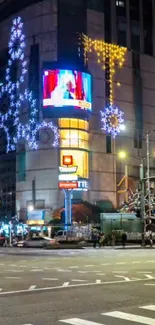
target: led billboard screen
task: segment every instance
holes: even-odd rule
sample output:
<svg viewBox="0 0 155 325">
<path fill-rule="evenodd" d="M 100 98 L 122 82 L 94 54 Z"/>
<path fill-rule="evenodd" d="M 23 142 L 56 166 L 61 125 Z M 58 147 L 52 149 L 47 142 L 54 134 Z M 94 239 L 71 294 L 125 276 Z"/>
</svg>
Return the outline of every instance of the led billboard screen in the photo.
<svg viewBox="0 0 155 325">
<path fill-rule="evenodd" d="M 87 73 L 74 70 L 55 69 L 51 70 L 46 69 L 43 73 L 43 115 L 48 116 L 53 116 L 57 117 L 70 116 L 71 118 L 73 112 L 78 115 L 82 114 L 82 112 L 85 114 L 91 113 L 92 107 L 92 100 L 91 79 L 91 75 Z"/>
</svg>

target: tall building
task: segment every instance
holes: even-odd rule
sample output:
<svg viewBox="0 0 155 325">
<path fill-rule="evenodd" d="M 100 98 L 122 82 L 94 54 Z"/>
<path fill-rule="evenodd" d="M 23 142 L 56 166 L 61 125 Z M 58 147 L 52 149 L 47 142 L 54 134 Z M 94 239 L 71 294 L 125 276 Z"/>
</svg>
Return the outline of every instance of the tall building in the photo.
<svg viewBox="0 0 155 325">
<path fill-rule="evenodd" d="M 128 174 L 131 186 L 136 187 L 139 175 L 139 158 L 146 155 L 145 138 L 145 132 L 154 129 L 155 120 L 154 116 L 155 52 L 155 0 L 124 0 L 120 1 L 112 0 L 60 0 L 28 1 L 8 0 L 0 3 L 0 57 L 5 57 L 4 52 L 7 48 L 7 41 L 13 17 L 21 16 L 24 23 L 24 30 L 26 37 L 26 55 L 29 62 L 29 74 L 27 82 L 29 87 L 35 95 L 39 112 L 38 119 L 51 118 L 60 128 L 60 148 L 51 148 L 52 131 L 47 130 L 41 133 L 38 139 L 39 143 L 39 150 L 35 151 L 30 150 L 27 145 L 19 147 L 16 156 L 16 181 L 12 186 L 16 191 L 16 212 L 25 219 L 29 206 L 35 205 L 35 209 L 48 209 L 52 211 L 64 204 L 64 192 L 58 188 L 59 168 L 62 164 L 63 156 L 68 155 L 73 156 L 75 163 L 79 165 L 78 186 L 82 186 L 84 191 L 73 191 L 73 198 L 81 198 L 92 203 L 103 202 L 105 206 L 110 203 L 115 206 L 124 198 L 117 195 L 117 185 L 124 174 L 126 164 L 128 167 Z M 55 115 L 47 116 L 43 107 L 43 99 L 42 82 L 43 74 L 49 70 L 56 69 L 56 64 L 61 69 L 73 69 L 86 73 L 90 73 L 92 77 L 92 111 L 91 118 L 87 116 L 75 115 L 75 110 L 70 114 Z M 126 130 L 114 139 L 110 136 L 101 131 L 100 111 L 109 103 L 110 91 L 108 75 L 109 71 L 108 63 L 103 70 L 98 60 L 96 52 L 88 53 L 88 60 L 86 64 L 84 47 L 80 37 L 83 33 L 93 40 L 100 40 L 110 44 L 116 44 L 120 47 L 127 47 L 124 66 L 120 69 L 115 61 L 115 73 L 113 81 L 114 102 L 124 113 Z M 127 161 L 120 162 L 117 153 L 121 150 L 125 150 L 128 154 Z M 150 144 L 150 153 L 153 149 L 155 136 L 152 132 Z M 22 116 L 29 116 L 29 109 L 23 107 Z M 154 173 L 154 161 L 152 157 L 151 162 L 151 173 Z M 11 189 L 8 193 L 14 193 Z M 9 188 L 8 182 L 6 187 Z"/>
</svg>

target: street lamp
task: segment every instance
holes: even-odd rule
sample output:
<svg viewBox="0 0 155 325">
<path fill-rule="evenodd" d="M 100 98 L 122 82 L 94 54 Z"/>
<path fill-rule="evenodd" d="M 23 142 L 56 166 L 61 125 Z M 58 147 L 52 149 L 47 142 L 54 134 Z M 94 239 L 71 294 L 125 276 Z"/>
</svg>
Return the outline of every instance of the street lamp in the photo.
<svg viewBox="0 0 155 325">
<path fill-rule="evenodd" d="M 28 206 L 28 212 L 32 212 L 34 209 L 33 205 L 29 205 L 31 206 Z"/>
</svg>

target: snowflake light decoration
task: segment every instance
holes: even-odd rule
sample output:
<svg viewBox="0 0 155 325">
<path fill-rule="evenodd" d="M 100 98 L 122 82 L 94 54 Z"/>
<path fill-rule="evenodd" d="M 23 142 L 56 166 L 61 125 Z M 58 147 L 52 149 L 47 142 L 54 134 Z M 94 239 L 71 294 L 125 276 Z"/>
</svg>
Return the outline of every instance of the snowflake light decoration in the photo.
<svg viewBox="0 0 155 325">
<path fill-rule="evenodd" d="M 118 109 L 119 108 L 112 105 L 109 105 L 111 106 L 105 108 L 104 111 L 101 111 L 101 121 L 102 125 L 101 129 L 105 131 L 109 134 L 114 138 L 116 137 L 119 132 L 123 129 L 124 121 L 123 117 L 124 113 Z"/>
<path fill-rule="evenodd" d="M 6 70 L 5 77 L 5 84 L 1 86 L 0 93 L 0 102 L 3 106 L 3 97 L 6 96 L 9 100 L 9 107 L 5 113 L 0 113 L 0 129 L 3 129 L 6 135 L 7 143 L 6 152 L 15 150 L 17 143 L 22 139 L 26 140 L 28 144 L 31 149 L 37 149 L 38 147 L 36 136 L 38 131 L 43 128 L 48 128 L 52 130 L 54 134 L 54 140 L 53 145 L 54 147 L 58 146 L 59 142 L 59 135 L 58 128 L 51 122 L 48 123 L 44 121 L 38 124 L 37 119 L 38 110 L 36 107 L 36 101 L 33 97 L 33 94 L 27 89 L 23 85 L 27 71 L 27 63 L 24 52 L 25 46 L 25 36 L 23 33 L 23 23 L 20 17 L 13 20 L 10 39 L 8 45 L 9 51 L 9 55 L 8 66 Z M 20 111 L 21 107 L 25 105 L 25 102 L 30 105 L 31 109 L 30 118 L 27 124 L 23 124 L 20 121 Z M 13 82 L 11 76 L 12 67 L 15 61 L 18 61 L 20 64 L 20 74 L 18 71 L 18 77 L 16 82 Z M 13 132 L 13 136 L 10 135 L 10 121 Z"/>
</svg>

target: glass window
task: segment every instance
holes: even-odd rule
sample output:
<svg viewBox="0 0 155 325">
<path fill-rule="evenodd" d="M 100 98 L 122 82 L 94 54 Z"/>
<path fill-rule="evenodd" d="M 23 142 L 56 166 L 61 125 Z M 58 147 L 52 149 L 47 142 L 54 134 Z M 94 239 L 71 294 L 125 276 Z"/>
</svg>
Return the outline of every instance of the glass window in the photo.
<svg viewBox="0 0 155 325">
<path fill-rule="evenodd" d="M 88 150 L 89 148 L 89 136 L 88 132 L 79 130 L 67 129 L 69 130 L 60 130 L 60 147 L 65 147 L 80 148 Z"/>
<path fill-rule="evenodd" d="M 89 165 L 88 156 L 88 152 L 87 152 L 80 150 L 61 150 L 60 155 L 60 163 L 62 167 L 63 157 L 65 155 L 69 155 L 73 156 L 73 164 L 74 166 L 78 166 L 77 173 L 78 177 L 80 178 L 84 178 L 88 179 L 89 177 Z"/>
<path fill-rule="evenodd" d="M 70 127 L 73 128 L 78 128 L 78 119 L 70 119 Z"/>
<path fill-rule="evenodd" d="M 69 119 L 65 118 L 61 118 L 63 119 L 59 119 L 59 127 L 64 128 L 69 128 L 70 127 L 69 124 Z"/>
<path fill-rule="evenodd" d="M 69 147 L 70 145 L 69 139 L 70 133 L 69 135 L 69 130 L 60 130 L 60 146 L 63 147 Z"/>
<path fill-rule="evenodd" d="M 85 121 L 85 130 L 87 130 L 88 132 L 89 128 L 89 122 L 87 121 Z"/>
<path fill-rule="evenodd" d="M 69 146 L 74 148 L 75 147 L 79 147 L 79 142 L 78 131 L 76 130 L 70 130 L 69 139 L 70 141 L 70 145 Z"/>
<path fill-rule="evenodd" d="M 89 128 L 89 122 L 85 120 L 77 119 L 72 119 L 63 118 L 59 119 L 59 127 L 62 128 L 70 128 L 79 129 L 88 130 Z"/>
</svg>

